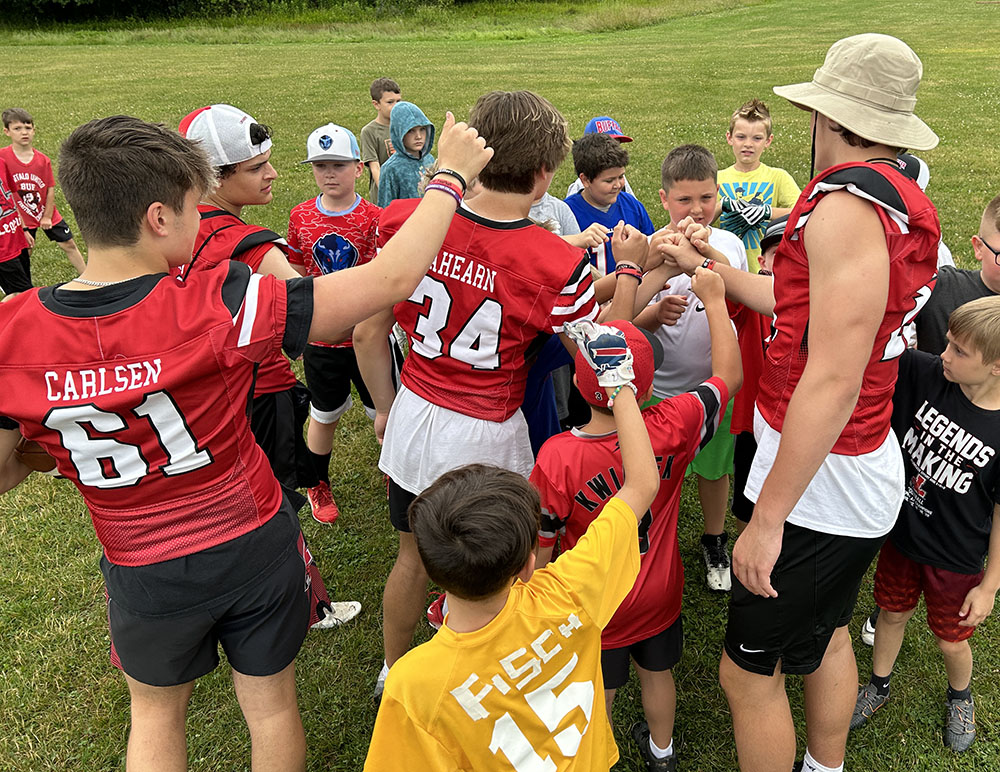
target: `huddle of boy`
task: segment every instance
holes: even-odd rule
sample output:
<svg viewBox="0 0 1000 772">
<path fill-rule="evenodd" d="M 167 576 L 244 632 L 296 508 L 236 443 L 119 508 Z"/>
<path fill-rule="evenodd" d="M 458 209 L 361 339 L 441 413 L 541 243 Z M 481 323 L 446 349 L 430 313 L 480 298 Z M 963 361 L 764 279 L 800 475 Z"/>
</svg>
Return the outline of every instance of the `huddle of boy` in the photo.
<svg viewBox="0 0 1000 772">
<path fill-rule="evenodd" d="M 4 134 L 10 139 L 11 144 L 0 149 L 0 161 L 5 164 L 18 198 L 18 204 L 25 227 L 33 240 L 39 228 L 62 249 L 78 274 L 84 270 L 84 260 L 73 239 L 72 233 L 55 207 L 55 184 L 51 161 L 47 156 L 33 147 L 35 128 L 33 117 L 26 110 L 19 108 L 10 108 L 3 111 Z"/>
<path fill-rule="evenodd" d="M 657 400 L 688 392 L 709 377 L 712 371 L 712 340 L 703 304 L 691 301 L 691 278 L 682 274 L 670 280 L 669 289 L 656 296 L 653 303 L 636 317 L 636 324 L 654 332 L 664 349 L 664 360 L 654 376 L 653 396 Z M 730 232 L 709 226 L 715 211 L 718 193 L 716 160 L 706 148 L 696 145 L 684 145 L 671 150 L 662 163 L 660 198 L 664 209 L 669 213 L 671 224 L 654 235 L 651 241 L 651 250 L 658 250 L 661 243 L 673 237 L 682 221 L 708 229 L 709 246 L 725 255 L 731 265 L 746 271 L 747 261 L 742 241 Z M 725 519 L 729 498 L 729 476 L 732 472 L 734 443 L 729 426 L 732 409 L 730 405 L 724 408 L 720 430 L 689 466 L 697 477 L 699 495 L 704 516 L 704 528 L 701 544 L 709 589 L 729 592 L 731 583 Z M 674 320 L 674 310 L 683 309 Z M 663 323 L 666 314 L 671 324 Z"/>
</svg>

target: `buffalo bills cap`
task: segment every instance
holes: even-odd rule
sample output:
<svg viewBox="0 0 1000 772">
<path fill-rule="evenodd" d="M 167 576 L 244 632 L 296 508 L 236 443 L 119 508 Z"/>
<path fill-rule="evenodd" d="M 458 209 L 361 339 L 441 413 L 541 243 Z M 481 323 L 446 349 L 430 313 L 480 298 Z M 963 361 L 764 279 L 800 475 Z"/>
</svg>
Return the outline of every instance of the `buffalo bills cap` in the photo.
<svg viewBox="0 0 1000 772">
<path fill-rule="evenodd" d="M 611 117 L 604 116 L 593 118 L 587 123 L 584 132 L 586 134 L 594 134 L 601 133 L 610 135 L 620 142 L 633 142 L 632 138 L 624 134 L 619 123 Z"/>
</svg>

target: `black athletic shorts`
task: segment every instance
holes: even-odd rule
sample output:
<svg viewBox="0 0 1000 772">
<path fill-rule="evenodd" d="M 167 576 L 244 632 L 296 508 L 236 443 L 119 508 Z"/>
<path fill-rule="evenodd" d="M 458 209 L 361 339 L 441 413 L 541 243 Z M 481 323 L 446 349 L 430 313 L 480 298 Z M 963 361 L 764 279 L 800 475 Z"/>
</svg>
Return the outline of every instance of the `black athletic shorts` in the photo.
<svg viewBox="0 0 1000 772">
<path fill-rule="evenodd" d="M 49 240 L 58 243 L 66 242 L 72 240 L 73 236 L 71 231 L 64 221 L 60 221 L 44 231 Z M 28 229 L 29 233 L 35 238 L 37 227 Z"/>
<path fill-rule="evenodd" d="M 285 488 L 293 491 L 297 488 L 308 488 L 316 486 L 319 480 L 304 438 L 303 429 L 309 408 L 310 394 L 303 384 L 298 383 L 285 391 L 259 395 L 252 399 L 251 429 L 257 442 L 269 460 L 274 475 Z"/>
<path fill-rule="evenodd" d="M 750 523 L 754 507 L 754 502 L 748 499 L 744 493 L 748 476 L 758 446 L 752 432 L 741 432 L 735 436 L 734 455 L 734 489 L 731 509 L 735 518 L 745 523 Z"/>
<path fill-rule="evenodd" d="M 659 672 L 670 670 L 679 662 L 683 648 L 682 618 L 678 617 L 676 621 L 663 631 L 652 637 L 624 647 L 601 651 L 601 663 L 605 689 L 619 689 L 628 681 L 630 657 L 639 666 L 648 671 Z"/>
<path fill-rule="evenodd" d="M 112 662 L 137 681 L 156 686 L 169 686 L 189 682 L 210 672 L 219 662 L 218 647 L 221 643 L 232 669 L 245 675 L 264 676 L 276 674 L 293 662 L 308 629 L 310 606 L 310 582 L 301 532 L 289 542 L 284 537 L 290 527 L 299 528 L 293 512 L 288 511 L 287 502 L 279 513 L 260 529 L 274 535 L 268 540 L 283 545 L 265 560 L 257 544 L 246 555 L 260 555 L 260 566 L 234 565 L 232 574 L 250 578 L 212 601 L 198 602 L 185 610 L 174 608 L 179 600 L 166 591 L 154 609 L 152 597 L 161 591 L 158 585 L 149 588 L 150 601 L 137 605 L 142 593 L 126 592 L 132 598 L 125 606 L 109 598 L 106 605 L 112 644 Z M 197 565 L 203 553 L 156 564 L 156 572 L 166 584 L 182 586 L 190 572 L 198 573 Z M 204 556 L 237 554 L 226 544 L 205 551 Z M 231 543 L 247 543 L 248 534 Z M 161 608 L 171 609 L 166 613 L 151 614 Z"/>
<path fill-rule="evenodd" d="M 325 424 L 335 423 L 351 406 L 351 384 L 353 383 L 364 406 L 370 410 L 374 410 L 374 404 L 362 378 L 358 367 L 355 353 L 352 347 L 336 348 L 308 345 L 303 356 L 305 377 L 311 397 L 310 414 L 311 418 Z"/>
<path fill-rule="evenodd" d="M 411 533 L 408 517 L 408 510 L 409 506 L 417 496 L 401 487 L 389 478 L 387 484 L 388 502 L 390 521 L 394 528 L 400 532 Z"/>
<path fill-rule="evenodd" d="M 780 553 L 771 575 L 771 585 L 778 594 L 778 598 L 767 598 L 751 594 L 734 575 L 725 642 L 725 649 L 730 658 L 745 671 L 772 676 L 780 659 L 782 673 L 809 674 L 819 667 L 834 631 L 850 622 L 862 578 L 887 537 L 867 539 L 826 534 L 786 523 Z"/>
<path fill-rule="evenodd" d="M 0 262 L 0 289 L 6 295 L 26 291 L 32 288 L 29 253 L 27 249 L 23 249 L 18 256 L 12 259 Z"/>
</svg>

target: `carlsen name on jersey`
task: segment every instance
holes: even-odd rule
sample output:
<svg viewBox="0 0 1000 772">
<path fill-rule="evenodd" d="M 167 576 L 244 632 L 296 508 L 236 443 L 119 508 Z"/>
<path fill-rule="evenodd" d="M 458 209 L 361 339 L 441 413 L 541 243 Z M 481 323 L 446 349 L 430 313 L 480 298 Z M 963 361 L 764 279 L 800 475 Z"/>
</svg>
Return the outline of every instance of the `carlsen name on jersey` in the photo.
<svg viewBox="0 0 1000 772">
<path fill-rule="evenodd" d="M 161 372 L 161 359 L 155 359 L 108 367 L 88 369 L 58 371 L 50 370 L 44 373 L 47 390 L 47 398 L 49 402 L 89 399 L 114 393 L 143 388 L 158 383 Z"/>
<path fill-rule="evenodd" d="M 444 276 L 449 277 L 483 290 L 493 293 L 497 272 L 478 263 L 474 259 L 443 250 L 442 250 L 431 265 L 429 271 Z"/>
</svg>

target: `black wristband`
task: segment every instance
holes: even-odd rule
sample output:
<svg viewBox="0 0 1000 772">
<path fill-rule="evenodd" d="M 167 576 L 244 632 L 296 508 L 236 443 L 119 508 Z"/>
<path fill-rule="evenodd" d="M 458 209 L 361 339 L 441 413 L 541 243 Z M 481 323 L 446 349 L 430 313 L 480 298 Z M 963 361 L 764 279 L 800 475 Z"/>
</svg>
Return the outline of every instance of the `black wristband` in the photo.
<svg viewBox="0 0 1000 772">
<path fill-rule="evenodd" d="M 459 183 L 462 189 L 463 197 L 467 190 L 467 182 L 461 174 L 451 169 L 440 169 L 432 175 L 431 179 L 439 175 L 446 174 L 455 178 Z"/>
</svg>

